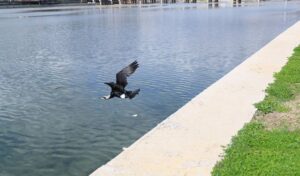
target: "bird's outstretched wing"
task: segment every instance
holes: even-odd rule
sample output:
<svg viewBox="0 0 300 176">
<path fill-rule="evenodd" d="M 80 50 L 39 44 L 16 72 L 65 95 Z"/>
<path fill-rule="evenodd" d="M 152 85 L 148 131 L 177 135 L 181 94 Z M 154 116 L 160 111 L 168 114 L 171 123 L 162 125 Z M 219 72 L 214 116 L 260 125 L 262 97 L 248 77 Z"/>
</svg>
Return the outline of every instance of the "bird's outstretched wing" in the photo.
<svg viewBox="0 0 300 176">
<path fill-rule="evenodd" d="M 123 86 L 125 88 L 128 83 L 127 82 L 127 77 L 128 77 L 135 72 L 135 71 L 139 66 L 138 62 L 136 61 L 135 61 L 129 65 L 128 66 L 124 68 L 116 74 L 116 83 L 119 85 Z"/>
</svg>

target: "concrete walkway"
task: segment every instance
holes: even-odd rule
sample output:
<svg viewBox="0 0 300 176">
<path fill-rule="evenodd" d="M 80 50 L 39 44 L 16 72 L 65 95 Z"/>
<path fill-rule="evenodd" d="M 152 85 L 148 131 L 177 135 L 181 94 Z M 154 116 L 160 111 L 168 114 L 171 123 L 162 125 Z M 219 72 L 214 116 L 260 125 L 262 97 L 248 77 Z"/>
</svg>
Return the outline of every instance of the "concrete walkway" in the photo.
<svg viewBox="0 0 300 176">
<path fill-rule="evenodd" d="M 278 72 L 287 61 L 287 57 L 291 56 L 295 47 L 300 44 L 300 21 L 281 34 L 268 44 L 222 78 L 202 92 L 180 109 L 157 126 L 112 160 L 95 171 L 91 176 L 202 176 L 209 175 L 214 165 L 220 158 L 219 156 L 222 152 L 222 147 L 230 143 L 231 137 L 241 129 L 245 123 L 250 121 L 256 110 L 253 104 L 263 99 L 265 95 L 264 90 L 273 80 L 273 73 Z"/>
</svg>

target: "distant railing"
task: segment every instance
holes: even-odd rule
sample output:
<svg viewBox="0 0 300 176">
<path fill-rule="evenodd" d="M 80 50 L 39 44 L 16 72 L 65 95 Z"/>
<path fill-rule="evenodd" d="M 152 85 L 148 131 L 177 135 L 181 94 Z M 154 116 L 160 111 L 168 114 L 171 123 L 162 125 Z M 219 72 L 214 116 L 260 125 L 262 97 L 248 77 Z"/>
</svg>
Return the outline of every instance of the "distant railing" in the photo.
<svg viewBox="0 0 300 176">
<path fill-rule="evenodd" d="M 42 5 L 45 4 L 45 5 L 50 4 L 63 4 L 78 3 L 99 4 L 104 5 L 123 4 L 146 4 L 165 3 L 176 3 L 180 2 L 189 3 L 206 2 L 210 4 L 218 3 L 224 1 L 232 2 L 234 4 L 239 4 L 245 1 L 250 1 L 248 0 L 0 0 L 0 7 L 3 6 L 8 5 L 6 6 L 13 5 L 17 5 L 34 4 L 38 4 Z"/>
<path fill-rule="evenodd" d="M 0 0 L 0 6 L 18 5 L 35 4 L 60 4 L 77 3 L 82 3 L 82 0 Z M 87 1 L 85 0 L 85 4 Z M 99 0 L 98 1 L 99 3 Z"/>
</svg>

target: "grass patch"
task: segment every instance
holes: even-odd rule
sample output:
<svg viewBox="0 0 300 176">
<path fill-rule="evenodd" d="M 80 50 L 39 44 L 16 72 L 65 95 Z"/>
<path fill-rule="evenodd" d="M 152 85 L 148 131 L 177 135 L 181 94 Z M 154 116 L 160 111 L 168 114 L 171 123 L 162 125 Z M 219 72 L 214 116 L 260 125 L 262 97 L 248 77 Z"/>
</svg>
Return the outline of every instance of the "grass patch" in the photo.
<svg viewBox="0 0 300 176">
<path fill-rule="evenodd" d="M 232 144 L 225 150 L 226 156 L 221 162 L 217 163 L 212 173 L 213 176 L 257 176 L 261 175 L 287 176 L 292 176 L 300 175 L 300 131 L 294 131 L 292 132 L 282 129 L 271 131 L 265 130 L 263 125 L 258 122 L 251 122 L 244 127 L 238 134 L 237 136 L 232 139 Z"/>
<path fill-rule="evenodd" d="M 289 58 L 288 62 L 279 73 L 274 74 L 275 79 L 274 83 L 270 84 L 266 90 L 267 94 L 264 100 L 254 105 L 258 108 L 258 112 L 254 119 L 256 119 L 245 125 L 243 129 L 238 132 L 237 136 L 232 138 L 232 143 L 226 147 L 223 160 L 216 164 L 212 172 L 212 176 L 293 176 L 300 175 L 300 107 L 300 84 L 300 46 L 294 50 L 294 54 Z"/>
<path fill-rule="evenodd" d="M 285 112 L 289 110 L 286 106 L 285 108 L 284 102 L 285 102 L 294 98 L 296 94 L 300 93 L 300 46 L 295 49 L 294 50 L 294 55 L 289 58 L 288 62 L 282 69 L 279 73 L 274 74 L 275 79 L 274 83 L 271 83 L 266 90 L 267 95 L 265 99 L 262 101 L 256 104 L 255 105 L 258 110 L 259 111 L 265 114 L 273 112 Z"/>
</svg>

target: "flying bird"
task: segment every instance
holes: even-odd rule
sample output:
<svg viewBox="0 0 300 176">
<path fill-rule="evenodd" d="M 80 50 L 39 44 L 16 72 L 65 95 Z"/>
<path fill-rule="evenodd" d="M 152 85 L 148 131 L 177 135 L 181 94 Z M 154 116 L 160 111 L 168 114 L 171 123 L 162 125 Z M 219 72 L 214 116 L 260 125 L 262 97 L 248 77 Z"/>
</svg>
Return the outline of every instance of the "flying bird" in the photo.
<svg viewBox="0 0 300 176">
<path fill-rule="evenodd" d="M 116 74 L 116 83 L 112 82 L 103 83 L 111 87 L 111 91 L 110 95 L 108 95 L 101 98 L 105 100 L 106 100 L 110 99 L 114 97 L 122 98 L 123 99 L 127 98 L 131 99 L 135 97 L 140 91 L 140 89 L 137 89 L 133 91 L 129 91 L 125 90 L 125 88 L 127 85 L 128 84 L 127 79 L 130 75 L 132 75 L 139 66 L 138 62 L 136 61 L 135 61 L 131 63 L 131 64 L 124 68 Z"/>
</svg>

